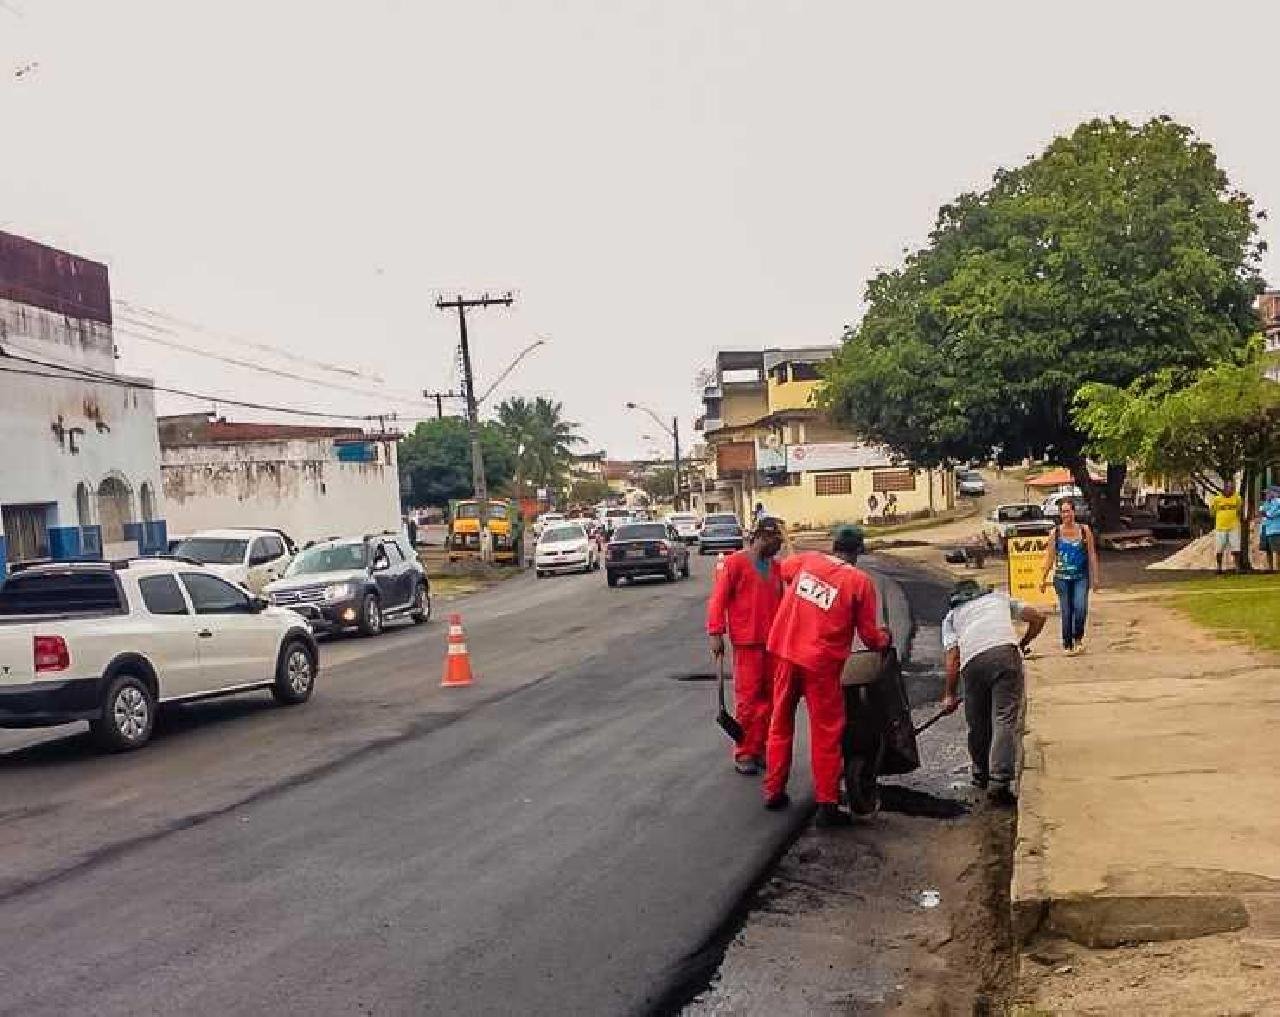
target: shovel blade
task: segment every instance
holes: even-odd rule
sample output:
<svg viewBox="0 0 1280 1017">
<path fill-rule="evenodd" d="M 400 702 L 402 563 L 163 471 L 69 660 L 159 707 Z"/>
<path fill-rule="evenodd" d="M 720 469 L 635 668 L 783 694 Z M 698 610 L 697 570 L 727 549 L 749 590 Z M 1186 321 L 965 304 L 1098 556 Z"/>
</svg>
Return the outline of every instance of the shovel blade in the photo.
<svg viewBox="0 0 1280 1017">
<path fill-rule="evenodd" d="M 716 722 L 730 739 L 736 744 L 740 744 L 746 736 L 743 727 L 727 710 L 721 709 L 717 715 Z"/>
</svg>

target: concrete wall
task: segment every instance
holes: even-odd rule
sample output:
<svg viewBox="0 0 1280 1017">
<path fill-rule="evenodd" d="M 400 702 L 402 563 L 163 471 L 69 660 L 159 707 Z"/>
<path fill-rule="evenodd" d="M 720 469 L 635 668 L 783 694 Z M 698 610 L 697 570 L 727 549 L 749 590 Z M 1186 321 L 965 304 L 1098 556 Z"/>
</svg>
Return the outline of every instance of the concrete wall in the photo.
<svg viewBox="0 0 1280 1017">
<path fill-rule="evenodd" d="M 731 384 L 725 386 L 721 406 L 721 418 L 726 428 L 751 424 L 767 415 L 769 411 L 767 390 L 765 386 L 737 387 Z"/>
<path fill-rule="evenodd" d="M 745 504 L 740 507 L 740 511 L 749 512 L 757 502 L 763 503 L 769 513 L 781 517 L 791 527 L 825 528 L 838 523 L 866 521 L 869 511 L 868 498 L 873 492 L 873 474 L 878 471 L 867 469 L 847 471 L 851 478 L 851 494 L 837 496 L 817 495 L 815 484 L 816 473 L 800 473 L 801 483 L 796 486 L 763 488 L 742 493 Z M 944 471 L 919 471 L 915 475 L 915 490 L 896 492 L 897 516 L 930 509 L 930 480 L 933 487 L 933 510 L 941 511 L 948 507 L 946 496 Z M 875 519 L 879 519 L 886 497 L 883 492 L 875 492 L 878 502 Z"/>
<path fill-rule="evenodd" d="M 97 494 L 109 477 L 122 482 L 127 491 L 126 522 L 142 519 L 144 484 L 149 492 L 153 519 L 163 518 L 153 391 L 146 387 L 131 387 L 79 379 L 64 372 L 15 363 L 11 366 L 53 377 L 0 373 L 0 500 L 5 506 L 42 505 L 47 529 L 97 525 L 101 520 Z M 62 327 L 47 344 L 29 335 L 9 338 L 5 348 L 38 359 L 100 361 L 93 329 L 86 330 L 92 341 L 76 346 L 78 330 L 59 316 Z M 136 543 L 118 541 L 119 546 L 102 548 L 106 555 L 137 553 Z M 77 487 L 83 484 L 85 517 L 77 503 Z M 29 308 L 28 320 L 42 319 L 43 313 Z"/>
<path fill-rule="evenodd" d="M 299 544 L 332 536 L 400 529 L 399 479 L 394 442 L 376 443 L 377 461 L 365 463 L 339 461 L 335 443 L 329 439 L 298 439 L 169 447 L 163 450 L 161 464 L 169 532 L 178 535 L 227 526 L 266 526 L 284 529 Z"/>
</svg>

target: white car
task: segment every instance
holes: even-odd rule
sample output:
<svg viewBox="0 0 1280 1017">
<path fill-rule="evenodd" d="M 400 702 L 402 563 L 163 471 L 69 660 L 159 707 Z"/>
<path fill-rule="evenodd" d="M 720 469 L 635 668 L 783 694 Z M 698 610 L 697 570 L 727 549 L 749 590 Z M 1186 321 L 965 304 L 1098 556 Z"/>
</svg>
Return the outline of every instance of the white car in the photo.
<svg viewBox="0 0 1280 1017">
<path fill-rule="evenodd" d="M 1056 492 L 1045 499 L 1041 506 L 1041 510 L 1045 517 L 1051 520 L 1056 524 L 1060 515 L 1060 506 L 1062 501 L 1069 499 L 1075 504 L 1078 520 L 1087 524 L 1090 520 L 1090 513 L 1088 503 L 1080 489 L 1073 486 Z"/>
<path fill-rule="evenodd" d="M 539 537 L 534 556 L 535 573 L 538 579 L 555 572 L 572 571 L 589 572 L 600 568 L 600 555 L 598 543 L 589 537 L 584 526 L 577 522 L 567 522 L 549 526 Z"/>
<path fill-rule="evenodd" d="M 676 530 L 681 540 L 687 543 L 697 543 L 701 529 L 701 522 L 696 513 L 684 513 L 678 512 L 665 515 L 665 522 Z"/>
<path fill-rule="evenodd" d="M 310 698 L 318 670 L 318 651 L 306 621 L 293 611 L 273 607 L 204 567 L 174 560 L 138 558 L 123 562 L 44 563 L 14 572 L 0 586 L 0 728 L 32 728 L 85 720 L 102 746 L 114 750 L 138 749 L 151 737 L 159 704 L 192 701 L 257 690 L 269 690 L 281 705 L 299 704 Z"/>
<path fill-rule="evenodd" d="M 533 527 L 534 536 L 538 537 L 549 525 L 553 525 L 564 522 L 566 518 L 562 513 L 554 512 L 547 512 L 537 517 L 534 522 Z"/>
<path fill-rule="evenodd" d="M 296 552 L 290 539 L 279 530 L 228 528 L 197 532 L 183 539 L 172 551 L 174 555 L 200 562 L 225 579 L 243 586 L 255 593 L 260 593 L 267 584 L 283 576 Z"/>
</svg>

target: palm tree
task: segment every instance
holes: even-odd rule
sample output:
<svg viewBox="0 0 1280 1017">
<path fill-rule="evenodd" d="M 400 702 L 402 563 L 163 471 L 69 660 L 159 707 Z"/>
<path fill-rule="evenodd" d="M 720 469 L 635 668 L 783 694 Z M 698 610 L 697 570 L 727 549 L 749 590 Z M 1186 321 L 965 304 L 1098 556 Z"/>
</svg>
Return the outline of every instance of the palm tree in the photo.
<svg viewBox="0 0 1280 1017">
<path fill-rule="evenodd" d="M 574 447 L 586 443 L 579 433 L 579 424 L 564 419 L 562 403 L 539 396 L 531 400 L 515 395 L 503 401 L 497 408 L 498 422 L 513 444 L 522 449 L 516 463 L 515 484 L 517 496 L 522 495 L 529 486 L 561 489 L 567 480 Z"/>
</svg>

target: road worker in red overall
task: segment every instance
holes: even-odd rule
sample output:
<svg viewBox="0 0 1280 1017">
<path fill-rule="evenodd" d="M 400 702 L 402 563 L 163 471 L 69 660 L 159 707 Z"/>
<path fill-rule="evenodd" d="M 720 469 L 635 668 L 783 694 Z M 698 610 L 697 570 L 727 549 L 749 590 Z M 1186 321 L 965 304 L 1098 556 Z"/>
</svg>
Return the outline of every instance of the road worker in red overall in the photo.
<svg viewBox="0 0 1280 1017">
<path fill-rule="evenodd" d="M 837 806 L 842 763 L 841 741 L 845 720 L 843 692 L 840 683 L 842 669 L 851 652 L 855 631 L 870 650 L 887 650 L 893 637 L 878 622 L 874 583 L 852 563 L 863 550 L 864 537 L 859 527 L 843 526 L 836 531 L 832 554 L 806 552 L 785 558 L 779 565 L 786 587 L 767 642 L 767 650 L 777 658 L 764 785 L 765 808 L 779 811 L 791 803 L 786 790 L 792 759 L 795 712 L 799 698 L 805 698 L 809 715 L 812 767 L 818 826 L 846 826 L 853 820 Z"/>
<path fill-rule="evenodd" d="M 743 775 L 756 776 L 763 770 L 772 694 L 772 676 L 775 664 L 765 645 L 782 595 L 783 583 L 775 558 L 784 540 L 779 520 L 764 516 L 757 523 L 746 548 L 729 556 L 716 576 L 707 609 L 707 631 L 710 637 L 712 655 L 718 660 L 724 656 L 726 630 L 733 647 L 733 676 L 737 718 L 745 730 L 742 742 L 734 747 L 735 768 Z"/>
</svg>

